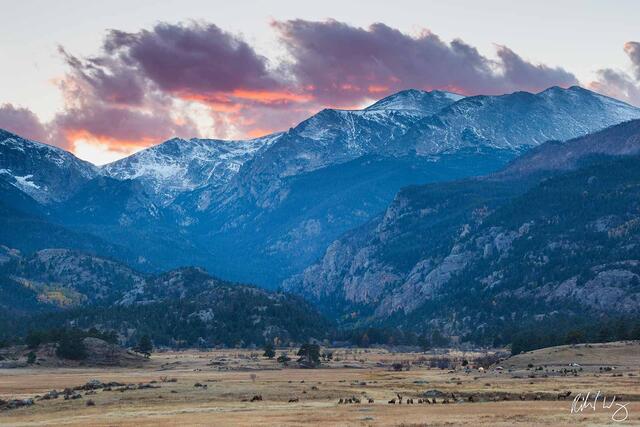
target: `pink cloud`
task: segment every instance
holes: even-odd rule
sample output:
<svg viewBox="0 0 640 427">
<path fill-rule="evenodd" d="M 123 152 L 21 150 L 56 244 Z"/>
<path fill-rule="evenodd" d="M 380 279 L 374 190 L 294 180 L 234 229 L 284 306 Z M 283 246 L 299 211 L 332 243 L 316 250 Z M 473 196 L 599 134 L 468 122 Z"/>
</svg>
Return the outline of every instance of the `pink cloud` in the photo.
<svg viewBox="0 0 640 427">
<path fill-rule="evenodd" d="M 0 128 L 5 129 L 22 137 L 41 142 L 49 142 L 48 132 L 46 128 L 32 111 L 26 108 L 16 107 L 11 104 L 5 104 L 0 106 Z"/>
<path fill-rule="evenodd" d="M 497 94 L 523 89 L 538 91 L 554 85 L 569 86 L 577 83 L 575 76 L 561 68 L 556 68 L 530 63 L 506 47 L 499 47 L 498 52 L 499 61 L 494 61 L 480 54 L 477 49 L 461 40 L 446 43 L 433 33 L 426 31 L 417 36 L 408 35 L 381 23 L 374 24 L 367 28 L 360 28 L 336 21 L 313 22 L 302 20 L 294 20 L 273 23 L 274 28 L 278 31 L 292 58 L 286 67 L 301 86 L 305 88 L 321 102 L 336 104 L 353 104 L 364 99 L 408 88 L 455 90 L 467 94 Z"/>
</svg>

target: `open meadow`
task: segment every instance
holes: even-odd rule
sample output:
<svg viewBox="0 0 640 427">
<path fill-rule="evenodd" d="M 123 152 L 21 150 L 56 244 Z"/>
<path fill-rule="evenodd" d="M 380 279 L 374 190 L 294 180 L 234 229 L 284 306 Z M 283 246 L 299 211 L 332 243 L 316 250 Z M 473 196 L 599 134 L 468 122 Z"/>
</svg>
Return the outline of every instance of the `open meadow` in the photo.
<svg viewBox="0 0 640 427">
<path fill-rule="evenodd" d="M 0 399 L 34 399 L 33 405 L 0 411 L 0 424 L 15 426 L 55 425 L 77 426 L 234 425 L 499 425 L 618 425 L 614 419 L 626 419 L 622 425 L 640 425 L 640 342 L 565 346 L 535 351 L 497 362 L 479 352 L 393 353 L 383 349 L 334 349 L 333 360 L 325 362 L 317 369 L 300 369 L 293 360 L 285 369 L 278 361 L 265 359 L 259 351 L 240 350 L 189 351 L 156 353 L 141 367 L 37 367 L 0 370 Z M 591 392 L 589 403 L 596 403 L 577 413 L 571 411 L 577 393 Z M 490 368 L 481 369 L 478 362 L 493 361 Z M 289 356 L 296 360 L 292 349 Z"/>
</svg>

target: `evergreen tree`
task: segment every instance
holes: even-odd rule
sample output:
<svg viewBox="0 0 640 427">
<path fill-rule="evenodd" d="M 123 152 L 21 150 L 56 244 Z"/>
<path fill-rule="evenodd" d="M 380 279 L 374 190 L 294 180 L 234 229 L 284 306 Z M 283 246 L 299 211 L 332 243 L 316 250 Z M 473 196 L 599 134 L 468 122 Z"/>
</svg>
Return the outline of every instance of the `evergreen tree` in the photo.
<svg viewBox="0 0 640 427">
<path fill-rule="evenodd" d="M 440 331 L 436 329 L 436 330 L 433 331 L 431 338 L 431 344 L 434 346 L 439 347 L 443 347 L 449 344 L 449 339 L 443 335 Z"/>
<path fill-rule="evenodd" d="M 431 341 L 428 336 L 427 333 L 423 333 L 423 334 L 419 336 L 418 343 L 421 348 L 423 352 L 430 350 L 431 346 Z"/>
<path fill-rule="evenodd" d="M 37 331 L 30 331 L 26 337 L 25 342 L 29 349 L 35 349 L 39 347 L 39 346 L 43 341 L 43 335 L 41 332 Z"/>
<path fill-rule="evenodd" d="M 143 354 L 148 358 L 153 350 L 153 345 L 151 340 L 149 336 L 145 334 L 140 339 L 136 347 L 136 351 Z"/>
<path fill-rule="evenodd" d="M 264 347 L 264 351 L 263 356 L 269 358 L 267 359 L 272 359 L 275 357 L 276 353 L 273 344 L 269 343 L 266 343 Z"/>
<path fill-rule="evenodd" d="M 76 360 L 81 360 L 86 358 L 87 356 L 86 348 L 82 340 L 81 336 L 65 333 L 60 340 L 57 347 L 56 351 L 56 355 L 61 358 L 65 359 Z"/>
<path fill-rule="evenodd" d="M 291 361 L 286 352 L 282 352 L 280 356 L 276 359 L 278 363 L 280 363 L 284 365 L 282 366 L 287 366 L 289 361 Z"/>
<path fill-rule="evenodd" d="M 304 344 L 299 350 L 297 354 L 300 357 L 298 361 L 302 366 L 306 367 L 310 367 L 314 368 L 320 365 L 320 347 L 316 344 Z"/>
<path fill-rule="evenodd" d="M 567 335 L 564 341 L 568 344 L 576 344 L 584 342 L 585 340 L 584 332 L 583 332 L 579 330 L 572 330 L 567 333 Z"/>
</svg>

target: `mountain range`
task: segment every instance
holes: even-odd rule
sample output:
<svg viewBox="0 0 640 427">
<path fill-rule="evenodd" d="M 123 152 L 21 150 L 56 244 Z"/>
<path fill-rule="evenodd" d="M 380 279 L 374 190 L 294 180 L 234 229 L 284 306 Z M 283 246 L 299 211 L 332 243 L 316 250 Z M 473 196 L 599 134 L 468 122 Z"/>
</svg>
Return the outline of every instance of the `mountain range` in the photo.
<svg viewBox="0 0 640 427">
<path fill-rule="evenodd" d="M 588 240 L 618 226 L 634 231 L 632 209 L 633 174 L 629 165 L 637 154 L 635 137 L 640 109 L 579 87 L 551 88 L 539 93 L 517 92 L 500 96 L 463 96 L 447 92 L 408 90 L 389 96 L 361 110 L 325 109 L 287 131 L 245 141 L 175 138 L 102 167 L 94 166 L 63 150 L 0 130 L 0 244 L 5 246 L 4 293 L 24 295 L 26 313 L 50 308 L 49 293 L 64 302 L 65 312 L 90 307 L 115 307 L 136 289 L 162 289 L 152 284 L 188 265 L 204 268 L 182 276 L 203 284 L 208 274 L 269 289 L 283 288 L 306 298 L 345 325 L 431 323 L 453 334 L 472 333 L 480 319 L 489 327 L 514 312 L 511 302 L 487 318 L 485 307 L 507 299 L 536 300 L 522 316 L 544 315 L 549 307 L 565 311 L 566 297 L 551 298 L 551 289 L 577 290 L 573 283 L 587 284 L 613 269 L 608 258 L 582 267 L 581 273 L 556 267 L 557 254 L 546 251 L 545 240 L 574 264 L 581 264 L 564 253 L 593 250 Z M 578 191 L 587 191 L 593 205 L 608 194 L 616 200 L 610 212 L 592 208 L 588 213 L 601 216 L 582 223 L 577 200 Z M 581 304 L 580 308 L 604 311 L 629 310 L 632 305 Z M 183 280 L 186 299 L 214 300 L 190 291 L 188 282 Z M 473 296 L 489 303 L 474 311 L 465 306 Z M 168 305 L 177 296 L 169 293 L 150 299 Z M 582 174 L 590 173 L 593 194 L 584 189 Z M 63 292 L 51 285 L 57 281 L 76 283 Z M 261 290 L 261 298 L 294 298 Z M 621 171 L 614 183 L 609 166 Z M 92 274 L 75 267 L 92 264 Z M 630 266 L 626 276 L 632 283 L 635 272 Z M 545 290 L 519 289 L 521 283 Z M 634 259 L 632 251 L 615 256 Z"/>
<path fill-rule="evenodd" d="M 69 192 L 61 202 L 46 204 L 54 221 L 74 232 L 94 236 L 124 250 L 122 261 L 131 262 L 131 254 L 135 254 L 137 268 L 153 272 L 186 265 L 199 265 L 221 277 L 273 288 L 311 264 L 339 235 L 365 223 L 385 209 L 402 187 L 484 174 L 498 169 L 510 160 L 546 140 L 580 136 L 629 119 L 640 117 L 639 109 L 575 86 L 568 89 L 552 88 L 537 94 L 519 92 L 507 95 L 464 97 L 446 92 L 409 90 L 392 95 L 362 110 L 324 110 L 285 132 L 245 142 L 223 142 L 212 140 L 171 140 L 94 171 L 93 177 Z"/>
</svg>

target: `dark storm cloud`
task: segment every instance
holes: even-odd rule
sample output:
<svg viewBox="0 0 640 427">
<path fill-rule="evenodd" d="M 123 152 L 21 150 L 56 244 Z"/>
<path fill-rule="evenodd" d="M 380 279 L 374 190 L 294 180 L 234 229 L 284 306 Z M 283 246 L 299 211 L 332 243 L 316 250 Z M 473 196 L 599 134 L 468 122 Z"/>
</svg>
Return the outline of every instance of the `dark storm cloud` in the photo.
<svg viewBox="0 0 640 427">
<path fill-rule="evenodd" d="M 105 51 L 112 57 L 118 57 L 127 64 L 135 66 L 162 89 L 171 92 L 213 93 L 218 92 L 230 92 L 238 89 L 259 90 L 270 89 L 279 85 L 268 70 L 266 58 L 257 54 L 252 47 L 239 38 L 228 33 L 213 24 L 192 23 L 186 24 L 158 24 L 151 30 L 145 30 L 135 33 L 129 33 L 113 30 L 108 34 L 104 44 Z"/>
<path fill-rule="evenodd" d="M 104 101 L 118 104 L 133 105 L 140 105 L 144 97 L 145 86 L 142 78 L 136 71 L 121 61 L 107 57 L 98 57 L 82 60 L 68 53 L 63 47 L 59 47 L 59 51 L 75 77 L 83 80 L 91 87 L 95 96 Z"/>
<path fill-rule="evenodd" d="M 539 91 L 555 85 L 565 87 L 573 85 L 578 83 L 576 77 L 571 73 L 559 67 L 550 67 L 543 64 L 533 64 L 525 60 L 507 47 L 501 46 L 497 52 L 500 61 L 498 65 L 504 74 L 496 76 L 496 91 L 500 93 L 507 91 L 520 90 Z"/>
</svg>

